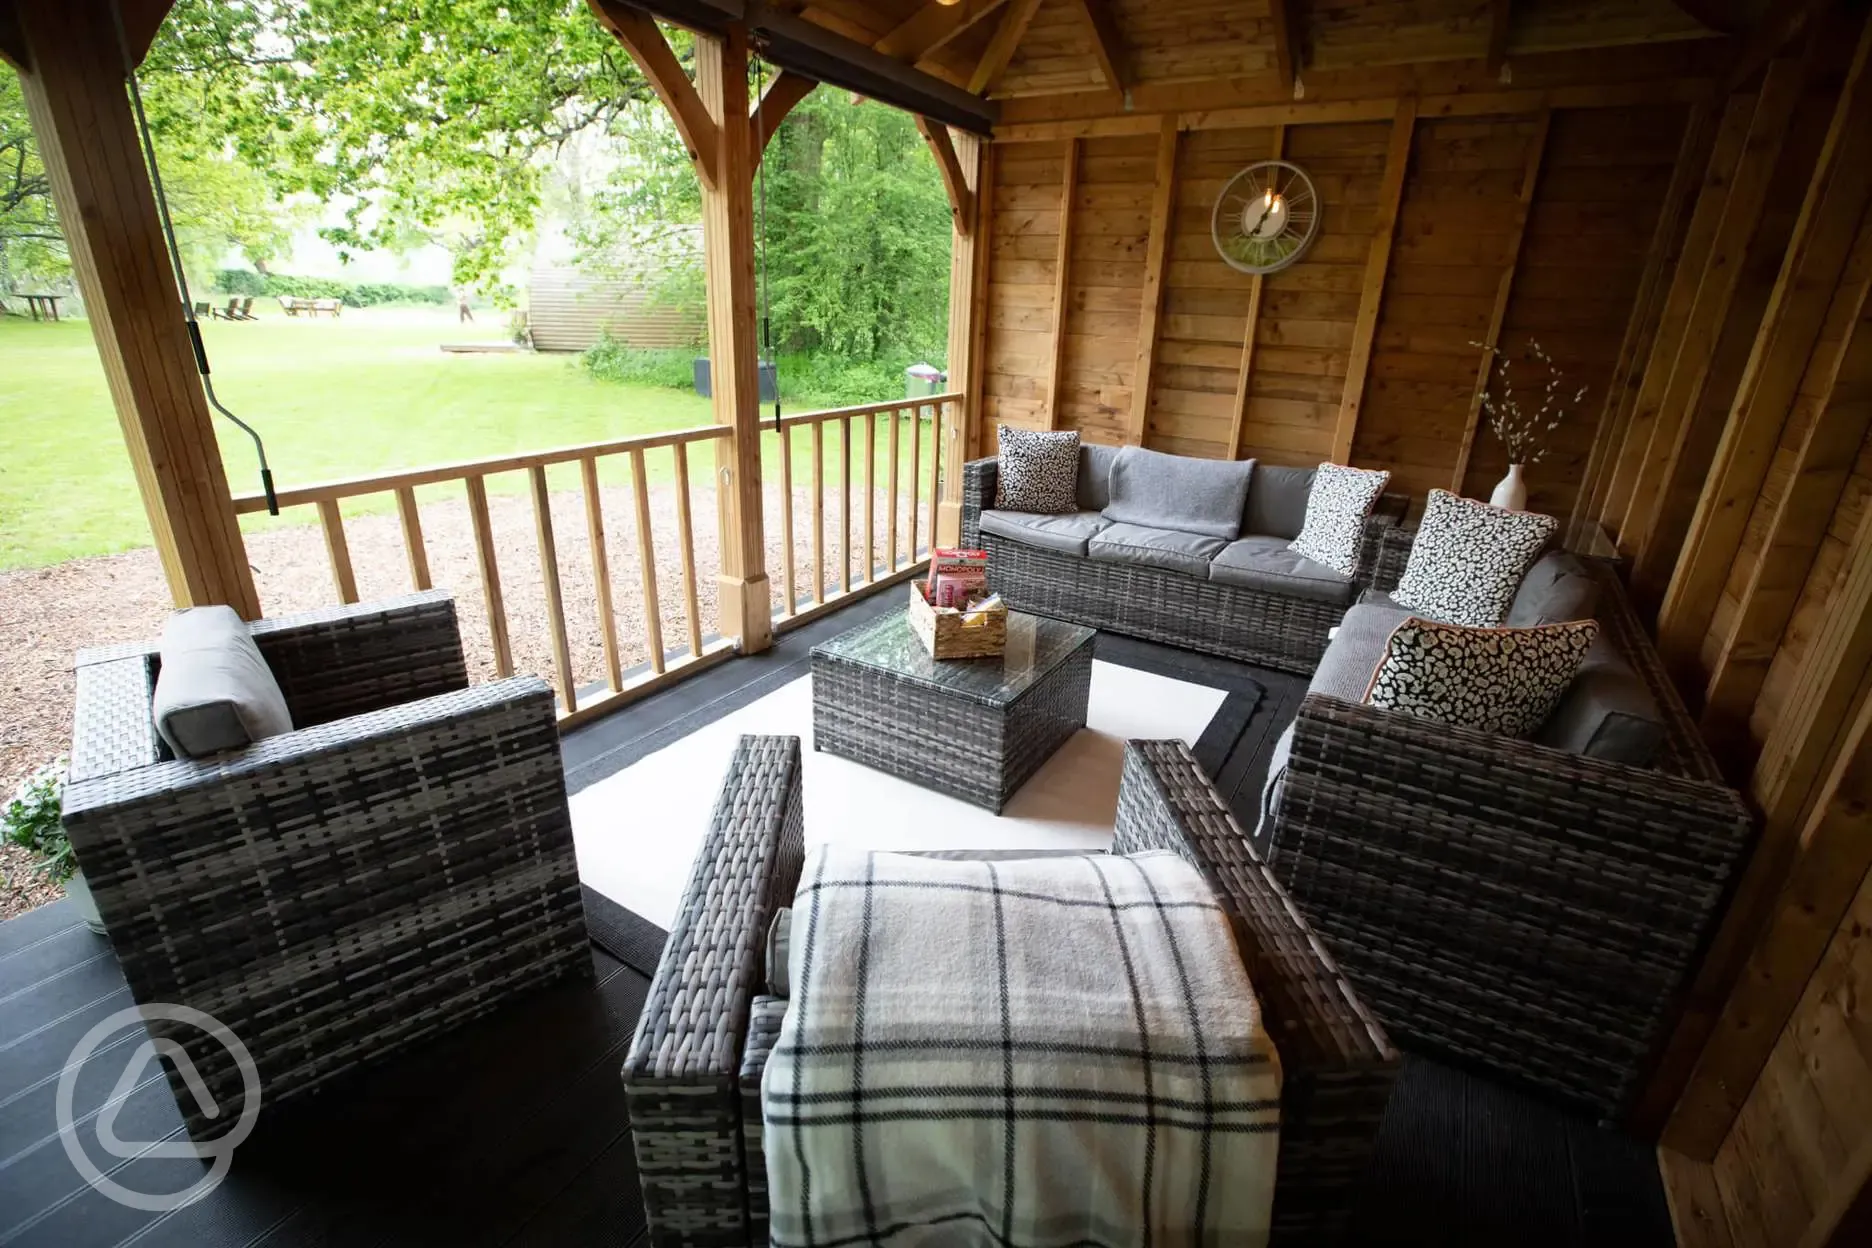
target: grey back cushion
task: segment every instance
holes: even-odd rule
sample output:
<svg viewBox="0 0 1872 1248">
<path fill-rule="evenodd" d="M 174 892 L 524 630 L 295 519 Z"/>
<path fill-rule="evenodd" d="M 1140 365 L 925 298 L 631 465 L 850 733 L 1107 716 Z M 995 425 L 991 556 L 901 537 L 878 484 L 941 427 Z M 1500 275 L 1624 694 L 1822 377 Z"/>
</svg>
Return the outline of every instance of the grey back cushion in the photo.
<svg viewBox="0 0 1872 1248">
<path fill-rule="evenodd" d="M 1594 618 L 1599 590 L 1598 583 L 1576 556 L 1562 551 L 1549 551 L 1538 559 L 1528 570 L 1516 592 L 1503 623 L 1505 627 L 1534 627 Z"/>
<path fill-rule="evenodd" d="M 151 707 L 157 730 L 179 758 L 199 758 L 293 731 L 284 695 L 242 620 L 227 606 L 185 609 L 169 617 L 160 645 L 160 668 Z"/>
<path fill-rule="evenodd" d="M 1084 443 L 1082 440 L 1079 453 L 1079 467 L 1077 483 L 1078 508 L 1083 511 L 1103 511 L 1110 501 L 1110 478 L 1112 465 L 1118 454 L 1120 447 Z"/>
<path fill-rule="evenodd" d="M 1298 537 L 1304 525 L 1308 499 L 1317 469 L 1257 464 L 1251 483 L 1243 529 L 1244 533 L 1274 536 L 1290 540 Z"/>
<path fill-rule="evenodd" d="M 1255 461 L 1226 461 L 1171 455 L 1126 445 L 1117 452 L 1110 474 L 1110 498 L 1103 513 L 1115 522 L 1234 540 L 1239 534 Z"/>
<path fill-rule="evenodd" d="M 1588 757 L 1640 767 L 1650 767 L 1662 749 L 1665 733 L 1664 720 L 1647 685 L 1602 632 L 1588 651 L 1582 667 L 1534 738 L 1541 744 Z"/>
</svg>

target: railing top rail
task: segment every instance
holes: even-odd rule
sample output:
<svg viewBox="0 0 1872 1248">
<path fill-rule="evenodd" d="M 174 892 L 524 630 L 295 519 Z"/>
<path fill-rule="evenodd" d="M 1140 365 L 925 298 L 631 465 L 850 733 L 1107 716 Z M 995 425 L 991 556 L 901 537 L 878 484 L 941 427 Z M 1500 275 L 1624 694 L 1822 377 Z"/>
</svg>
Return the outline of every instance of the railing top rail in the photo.
<svg viewBox="0 0 1872 1248">
<path fill-rule="evenodd" d="M 837 419 L 848 419 L 862 416 L 962 401 L 964 396 L 959 392 L 949 392 L 940 394 L 787 415 L 783 415 L 780 422 L 783 426 L 806 425 Z M 764 423 L 763 429 L 772 429 L 772 423 Z"/>
<path fill-rule="evenodd" d="M 284 508 L 504 472 L 528 469 L 630 451 L 694 443 L 728 436 L 732 431 L 729 425 L 708 425 L 641 435 L 610 441 L 580 444 L 521 454 L 456 462 L 384 474 L 330 481 L 277 491 L 278 506 Z M 268 504 L 263 494 L 244 494 L 233 499 L 237 514 L 264 512 Z"/>
</svg>

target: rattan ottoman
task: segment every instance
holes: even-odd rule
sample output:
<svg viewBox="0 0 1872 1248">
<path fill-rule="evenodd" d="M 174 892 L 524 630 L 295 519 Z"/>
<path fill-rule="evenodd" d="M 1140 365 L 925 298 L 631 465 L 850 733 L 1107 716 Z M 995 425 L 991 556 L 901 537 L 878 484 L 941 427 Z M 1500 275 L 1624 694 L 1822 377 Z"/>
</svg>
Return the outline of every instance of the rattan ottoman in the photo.
<svg viewBox="0 0 1872 1248">
<path fill-rule="evenodd" d="M 1094 633 L 1091 628 L 1010 612 L 1006 654 L 993 658 L 936 661 L 924 650 L 903 612 L 895 612 L 867 623 L 814 648 L 811 653 L 815 747 L 999 813 L 1022 784 L 1086 722 Z"/>
</svg>

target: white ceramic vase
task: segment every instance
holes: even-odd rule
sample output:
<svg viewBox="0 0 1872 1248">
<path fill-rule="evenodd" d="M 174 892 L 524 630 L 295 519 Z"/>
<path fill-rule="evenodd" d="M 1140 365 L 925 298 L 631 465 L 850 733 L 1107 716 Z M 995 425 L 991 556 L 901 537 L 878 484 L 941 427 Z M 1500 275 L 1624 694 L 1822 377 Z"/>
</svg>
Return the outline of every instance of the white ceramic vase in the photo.
<svg viewBox="0 0 1872 1248">
<path fill-rule="evenodd" d="M 1523 472 L 1523 466 L 1519 464 L 1511 464 L 1505 477 L 1495 486 L 1490 499 L 1490 505 L 1516 511 L 1525 510 L 1528 495 Z"/>
</svg>

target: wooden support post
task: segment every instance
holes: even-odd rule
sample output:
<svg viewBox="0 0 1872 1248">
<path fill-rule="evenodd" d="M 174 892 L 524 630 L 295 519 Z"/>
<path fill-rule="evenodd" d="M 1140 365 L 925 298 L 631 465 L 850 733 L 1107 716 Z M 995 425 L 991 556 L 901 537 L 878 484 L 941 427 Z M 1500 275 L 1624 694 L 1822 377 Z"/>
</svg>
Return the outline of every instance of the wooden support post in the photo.
<svg viewBox="0 0 1872 1248">
<path fill-rule="evenodd" d="M 1777 61 L 1766 76 L 1696 293 L 1669 369 L 1669 378 L 1651 424 L 1629 505 L 1619 527 L 1619 549 L 1633 556 L 1633 586 L 1665 580 L 1670 564 L 1657 568 L 1659 560 L 1674 560 L 1675 550 L 1654 550 L 1652 539 L 1660 528 L 1673 481 L 1698 418 L 1720 338 L 1745 266 L 1744 257 L 1759 225 L 1793 111 L 1802 91 L 1803 67 L 1795 61 Z"/>
<path fill-rule="evenodd" d="M 1830 345 L 1835 359 L 1866 296 L 1866 286 L 1844 277 L 1866 207 L 1872 200 L 1872 79 L 1867 73 L 1872 34 L 1870 23 L 1861 37 L 1780 270 L 1659 615 L 1659 649 L 1675 677 L 1686 686 L 1699 678 L 1700 650 L 1739 551 L 1750 514 L 1765 482 L 1793 401 L 1820 345 L 1823 324 L 1836 322 Z"/>
<path fill-rule="evenodd" d="M 978 216 L 973 253 L 975 266 L 966 334 L 967 361 L 966 375 L 958 380 L 954 351 L 958 330 L 952 303 L 950 387 L 964 393 L 962 453 L 966 461 L 980 457 L 987 440 L 985 401 L 989 277 L 993 246 L 994 194 L 997 165 L 996 150 L 992 144 L 982 144 L 975 201 Z M 961 474 L 959 470 L 954 476 L 959 490 Z"/>
<path fill-rule="evenodd" d="M 585 457 L 580 462 L 590 554 L 592 563 L 597 616 L 609 688 L 615 693 L 623 690 L 621 662 L 617 641 L 614 607 L 601 493 L 595 457 Z"/>
<path fill-rule="evenodd" d="M 317 507 L 335 587 L 341 603 L 352 604 L 360 601 L 342 518 L 337 501 L 328 499 L 318 502 Z"/>
<path fill-rule="evenodd" d="M 667 662 L 663 637 L 655 553 L 648 496 L 648 483 L 643 450 L 633 447 L 629 454 L 644 612 L 645 642 L 652 671 L 660 675 L 665 671 Z"/>
<path fill-rule="evenodd" d="M 1349 464 L 1365 385 L 1409 160 L 1418 105 L 1413 96 L 1398 100 L 1379 197 L 1378 215 L 1369 251 L 1341 403 L 1329 455 L 1334 463 Z"/>
<path fill-rule="evenodd" d="M 679 553 L 683 584 L 686 628 L 690 657 L 696 659 L 702 656 L 702 627 L 700 622 L 687 447 L 679 442 L 672 448 L 677 508 Z"/>
<path fill-rule="evenodd" d="M 30 70 L 20 75 L 24 99 L 156 548 L 176 606 L 226 604 L 248 620 L 261 612 L 206 399 L 199 380 L 129 103 L 110 0 L 14 5 L 15 34 Z"/>
<path fill-rule="evenodd" d="M 432 588 L 431 576 L 417 502 L 412 487 L 399 487 L 396 492 L 399 515 L 411 577 L 413 589 L 419 592 Z"/>
<path fill-rule="evenodd" d="M 987 146 L 975 135 L 955 133 L 949 135 L 959 187 L 966 194 L 959 202 L 952 193 L 952 203 L 966 203 L 967 216 L 958 214 L 953 227 L 947 348 L 948 389 L 975 396 L 983 362 L 975 318 L 984 318 L 990 247 L 986 232 L 991 215 Z M 982 420 L 976 400 L 965 398 L 960 427 L 949 449 L 957 461 L 944 468 L 944 494 L 937 509 L 937 544 L 954 545 L 960 541 L 962 460 L 968 455 L 968 430 Z M 898 413 L 892 413 L 890 480 L 895 481 Z M 895 568 L 895 485 L 890 492 L 891 569 Z"/>
<path fill-rule="evenodd" d="M 1257 274 L 1250 277 L 1249 299 L 1244 328 L 1242 349 L 1231 415 L 1231 426 L 1228 445 L 1230 459 L 1238 460 L 1242 457 L 1247 420 L 1247 409 L 1251 395 L 1251 385 L 1265 283 L 1264 276 Z M 1281 159 L 1284 153 L 1286 126 L 1276 125 L 1271 149 L 1271 159 Z"/>
<path fill-rule="evenodd" d="M 545 466 L 535 465 L 529 469 L 529 484 L 535 519 L 550 642 L 559 686 L 559 696 L 563 712 L 570 713 L 577 709 L 576 678 L 572 669 L 557 557 L 556 540 L 550 506 L 550 497 Z"/>
<path fill-rule="evenodd" d="M 1728 100 L 1703 177 L 1686 234 L 1661 310 L 1641 379 L 1615 448 L 1609 449 L 1600 519 L 1614 535 L 1630 504 L 1639 474 L 1638 470 L 1656 418 L 1714 240 L 1756 107 L 1754 95 L 1738 95 Z"/>
<path fill-rule="evenodd" d="M 734 428 L 733 437 L 716 440 L 716 489 L 720 539 L 719 632 L 738 641 L 744 654 L 762 651 L 772 646 L 771 595 L 765 568 L 752 200 L 750 130 L 742 121 L 748 114 L 746 31 L 737 24 L 723 37 L 695 36 L 696 92 L 718 131 L 715 178 L 703 182 L 703 206 L 706 278 L 714 410 L 717 422 Z"/>
<path fill-rule="evenodd" d="M 475 541 L 478 568 L 483 588 L 485 613 L 490 632 L 496 675 L 503 678 L 513 675 L 513 662 L 496 548 L 492 529 L 484 476 L 471 474 L 465 481 L 472 530 Z"/>
<path fill-rule="evenodd" d="M 972 180 L 963 167 L 962 159 L 950 130 L 944 125 L 919 116 L 915 122 L 937 164 L 951 206 L 952 224 L 958 236 L 968 235 L 973 229 L 974 219 Z M 970 135 L 975 144 L 979 149 L 979 137 Z"/>
<path fill-rule="evenodd" d="M 1293 35 L 1294 19 L 1289 7 L 1293 0 L 1270 0 L 1268 21 L 1273 44 L 1276 74 L 1283 93 L 1293 93 L 1300 65 L 1297 46 Z"/>
<path fill-rule="evenodd" d="M 1131 411 L 1124 440 L 1131 445 L 1141 445 L 1146 434 L 1153 368 L 1164 299 L 1168 248 L 1175 202 L 1175 179 L 1180 132 L 1174 115 L 1166 114 L 1162 119 L 1156 160 L 1143 287 L 1141 295 Z"/>
<path fill-rule="evenodd" d="M 1059 411 L 1065 371 L 1066 328 L 1070 288 L 1069 283 L 1072 227 L 1077 190 L 1080 140 L 1074 136 L 1065 141 L 1064 162 L 1061 190 L 1053 302 L 1053 319 L 1051 349 L 1051 365 L 1047 389 L 1046 412 L 1047 429 L 1059 429 L 1062 424 Z"/>
<path fill-rule="evenodd" d="M 1537 116 L 1520 185 L 1506 264 L 1500 276 L 1484 342 L 1489 349 L 1483 352 L 1469 404 L 1450 489 L 1454 493 L 1462 495 L 1481 418 L 1482 399 L 1494 368 L 1495 356 L 1511 297 L 1524 239 L 1552 121 L 1552 109 L 1543 109 Z"/>
</svg>

